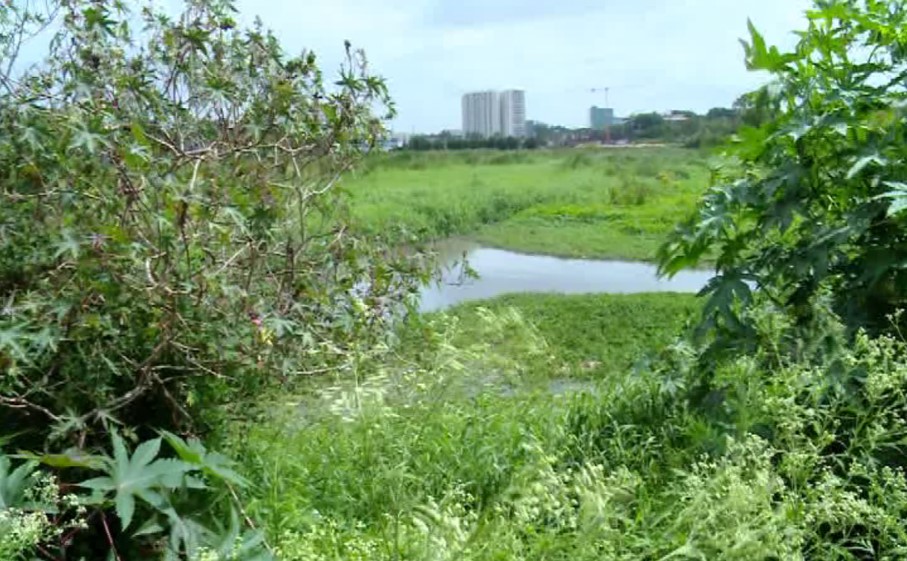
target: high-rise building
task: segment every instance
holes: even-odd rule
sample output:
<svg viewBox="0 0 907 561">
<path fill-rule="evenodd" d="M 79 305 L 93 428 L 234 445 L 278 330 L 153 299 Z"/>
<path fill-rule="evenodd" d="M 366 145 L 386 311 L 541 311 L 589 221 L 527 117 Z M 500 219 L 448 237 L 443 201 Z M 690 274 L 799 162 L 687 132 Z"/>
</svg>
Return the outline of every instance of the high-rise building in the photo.
<svg viewBox="0 0 907 561">
<path fill-rule="evenodd" d="M 466 136 L 477 135 L 486 138 L 494 136 L 510 136 L 521 137 L 526 136 L 526 112 L 525 93 L 521 90 L 508 90 L 503 92 L 491 91 L 478 92 L 465 94 L 462 99 L 462 110 L 463 132 Z"/>
<path fill-rule="evenodd" d="M 501 93 L 501 134 L 506 137 L 525 137 L 527 132 L 526 127 L 526 115 L 525 92 L 521 90 L 508 90 Z"/>
<path fill-rule="evenodd" d="M 598 130 L 602 130 L 609 126 L 616 125 L 613 108 L 601 108 L 593 105 L 590 109 L 590 125 L 592 129 Z"/>
<path fill-rule="evenodd" d="M 463 130 L 465 135 L 478 135 L 482 137 L 490 137 L 500 133 L 501 124 L 500 99 L 498 92 L 492 91 L 468 93 L 462 97 Z"/>
</svg>

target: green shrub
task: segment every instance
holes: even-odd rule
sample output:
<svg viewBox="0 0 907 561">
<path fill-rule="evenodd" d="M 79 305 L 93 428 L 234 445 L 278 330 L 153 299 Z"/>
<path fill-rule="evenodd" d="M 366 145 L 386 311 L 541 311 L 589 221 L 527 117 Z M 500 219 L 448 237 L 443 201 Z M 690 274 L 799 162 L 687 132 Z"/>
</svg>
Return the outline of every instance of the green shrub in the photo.
<svg viewBox="0 0 907 561">
<path fill-rule="evenodd" d="M 730 337 L 748 338 L 748 326 L 740 324 L 739 312 L 753 301 L 747 283 L 753 283 L 802 315 L 801 320 L 807 322 L 815 299 L 826 290 L 833 291 L 837 311 L 853 327 L 889 328 L 887 316 L 907 304 L 907 212 L 907 155 L 905 107 L 906 94 L 898 77 L 907 71 L 903 30 L 907 22 L 907 8 L 896 2 L 834 0 L 817 3 L 795 49 L 787 53 L 766 45 L 764 38 L 751 26 L 751 40 L 746 45 L 747 67 L 773 74 L 774 84 L 742 99 L 760 112 L 759 128 L 744 128 L 731 152 L 743 165 L 715 171 L 713 184 L 694 215 L 679 228 L 660 252 L 662 271 L 671 273 L 695 263 L 710 251 L 718 255 L 718 276 L 708 289 L 712 299 L 702 327 L 725 329 Z"/>
<path fill-rule="evenodd" d="M 313 56 L 287 57 L 266 30 L 237 28 L 229 1 L 214 0 L 190 3 L 182 16 L 173 20 L 151 12 L 131 15 L 108 2 L 84 1 L 60 4 L 59 28 L 48 60 L 0 95 L 0 173 L 3 185 L 0 218 L 0 287 L 5 307 L 0 322 L 0 422 L 17 445 L 44 447 L 44 438 L 53 435 L 53 446 L 103 444 L 111 421 L 142 428 L 205 429 L 227 403 L 236 405 L 267 387 L 347 360 L 351 346 L 368 346 L 371 334 L 383 338 L 381 303 L 408 291 L 415 280 L 405 274 L 391 274 L 379 253 L 344 230 L 343 200 L 331 185 L 384 129 L 372 110 L 389 102 L 382 81 L 366 73 L 363 55 L 349 50 L 342 87 L 325 91 Z M 361 297 L 350 290 L 363 279 L 370 279 L 370 292 Z M 128 25 L 135 16 L 145 20 L 141 33 Z"/>
<path fill-rule="evenodd" d="M 339 82 L 326 87 L 312 53 L 289 57 L 267 30 L 239 27 L 230 0 L 192 0 L 176 18 L 150 9 L 131 13 L 124 3 L 112 0 L 48 2 L 49 13 L 36 15 L 33 3 L 8 3 L 0 13 L 0 68 L 18 68 L 15 57 L 32 31 L 54 30 L 47 59 L 14 79 L 0 75 L 0 289 L 0 440 L 41 461 L 68 490 L 80 484 L 93 492 L 78 494 L 88 512 L 88 525 L 61 537 L 42 522 L 40 511 L 4 512 L 3 554 L 39 543 L 42 558 L 187 558 L 258 559 L 261 547 L 237 514 L 236 480 L 225 474 L 226 460 L 215 456 L 172 437 L 170 450 L 160 452 L 159 430 L 214 437 L 227 418 L 244 414 L 267 390 L 292 387 L 313 374 L 346 368 L 367 354 L 386 352 L 391 308 L 412 292 L 422 276 L 414 260 L 350 233 L 344 196 L 334 184 L 384 133 L 382 110 L 392 114 L 384 81 L 366 71 L 365 55 L 348 47 Z M 67 520 L 54 517 L 51 527 L 65 529 Z"/>
</svg>

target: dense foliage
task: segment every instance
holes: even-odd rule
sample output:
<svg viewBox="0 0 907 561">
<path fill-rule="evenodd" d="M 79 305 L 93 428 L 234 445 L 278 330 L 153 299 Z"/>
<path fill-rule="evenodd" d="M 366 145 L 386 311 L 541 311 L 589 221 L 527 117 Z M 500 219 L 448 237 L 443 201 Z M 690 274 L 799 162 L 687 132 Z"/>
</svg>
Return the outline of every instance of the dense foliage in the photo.
<svg viewBox="0 0 907 561">
<path fill-rule="evenodd" d="M 904 127 L 907 6 L 879 0 L 818 0 L 795 53 L 769 48 L 755 29 L 746 47 L 749 66 L 773 72 L 778 81 L 710 117 L 744 121 L 736 159 L 714 173 L 719 182 L 661 252 L 666 273 L 717 256 L 718 275 L 704 292 L 706 340 L 670 337 L 703 302 L 673 295 L 512 297 L 435 316 L 391 315 L 424 276 L 419 253 L 391 251 L 383 244 L 467 232 L 557 252 L 583 252 L 620 243 L 625 255 L 651 256 L 651 242 L 698 191 L 705 167 L 673 151 L 599 151 L 372 155 L 342 191 L 339 179 L 382 136 L 382 110 L 392 111 L 384 85 L 352 49 L 335 85 L 325 85 L 312 53 L 290 58 L 261 26 L 241 30 L 228 0 L 189 0 L 178 18 L 111 0 L 60 0 L 37 14 L 28 2 L 7 2 L 0 14 L 0 536 L 0 558 L 220 561 L 343 559 L 546 559 L 891 560 L 907 557 L 907 444 L 907 342 L 904 338 L 905 181 Z M 24 41 L 43 30 L 53 35 L 48 59 L 28 70 L 15 63 Z M 233 452 L 249 481 L 211 442 Z M 715 353 L 714 341 L 748 352 Z M 598 231 L 605 235 L 579 246 L 575 238 Z M 384 227 L 393 219 L 403 223 L 387 237 Z"/>
<path fill-rule="evenodd" d="M 181 426 L 194 418 L 193 411 L 237 398 L 233 395 L 343 361 L 347 346 L 367 344 L 368 324 L 380 319 L 378 298 L 406 289 L 406 280 L 345 230 L 341 205 L 331 190 L 339 175 L 384 129 L 372 109 L 388 101 L 383 83 L 368 73 L 362 54 L 351 51 L 336 87 L 326 88 L 311 52 L 295 58 L 282 53 L 274 38 L 260 28 L 238 29 L 229 2 L 194 0 L 177 20 L 146 10 L 133 16 L 119 2 L 62 3 L 48 61 L 11 83 L 0 99 L 0 171 L 3 175 L 0 286 L 5 311 L 0 322 L 3 422 L 11 431 L 53 424 L 55 441 L 74 445 L 117 419 L 131 426 Z M 128 18 L 142 16 L 144 31 L 133 35 Z M 352 289 L 365 279 L 367 286 L 356 294 Z"/>
<path fill-rule="evenodd" d="M 286 414 L 237 430 L 240 456 L 262 480 L 249 506 L 286 559 L 537 560 L 658 559 L 748 561 L 901 559 L 907 551 L 904 424 L 907 344 L 901 339 L 860 337 L 850 346 L 845 328 L 824 310 L 818 310 L 809 335 L 768 306 L 747 311 L 762 344 L 756 352 L 722 361 L 717 371 L 717 388 L 704 407 L 691 405 L 699 390 L 701 351 L 683 340 L 663 347 L 656 361 L 630 369 L 615 368 L 595 381 L 572 377 L 576 349 L 557 329 L 606 329 L 610 322 L 604 315 L 576 320 L 566 306 L 558 325 L 537 329 L 495 302 L 496 311 L 434 321 L 435 338 L 420 347 L 420 357 L 372 366 L 361 383 L 343 380 L 286 404 Z M 632 304 L 645 312 L 648 296 L 610 297 L 609 310 Z M 528 296 L 509 302 L 530 312 L 537 304 Z M 602 343 L 629 351 L 629 342 L 615 336 Z M 574 308 L 590 297 L 565 297 Z"/>
<path fill-rule="evenodd" d="M 212 468 L 204 449 L 180 447 L 178 437 L 168 438 L 172 448 L 161 451 L 158 429 L 206 436 L 224 418 L 260 398 L 264 391 L 323 371 L 342 370 L 385 339 L 389 304 L 401 302 L 419 278 L 415 263 L 348 232 L 345 205 L 334 189 L 339 176 L 384 134 L 383 119 L 393 112 L 383 81 L 370 73 L 363 54 L 347 46 L 347 58 L 336 83 L 326 84 L 312 52 L 289 56 L 262 26 L 239 27 L 230 0 L 188 0 L 178 15 L 116 0 L 60 0 L 40 9 L 32 2 L 5 2 L 0 15 L 0 435 L 8 450 L 30 450 L 86 508 L 84 524 L 64 533 L 47 533 L 38 508 L 25 509 L 38 518 L 14 519 L 22 544 L 38 540 L 43 558 L 144 558 L 152 550 L 171 557 L 195 557 L 202 545 L 250 559 L 261 550 L 242 546 L 235 480 Z M 51 36 L 48 55 L 31 66 L 16 57 L 34 36 L 32 47 Z"/>
<path fill-rule="evenodd" d="M 775 71 L 779 83 L 741 101 L 750 129 L 742 131 L 738 159 L 715 173 L 729 182 L 710 190 L 698 212 L 663 249 L 662 266 L 668 273 L 716 255 L 718 276 L 706 290 L 705 326 L 712 339 L 681 339 L 631 369 L 616 367 L 596 384 L 574 378 L 575 351 L 595 352 L 558 333 L 573 330 L 574 339 L 614 322 L 574 317 L 575 299 L 566 304 L 548 338 L 514 312 L 455 315 L 425 331 L 436 337 L 416 355 L 373 366 L 372 376 L 326 388 L 304 401 L 307 418 L 275 419 L 238 436 L 246 461 L 266 475 L 252 506 L 287 559 L 603 559 L 836 560 L 901 559 L 907 555 L 907 449 L 905 443 L 907 348 L 903 333 L 903 154 L 904 7 L 903 2 L 819 0 L 795 53 L 783 54 L 767 46 L 755 29 L 747 48 L 750 65 Z M 546 299 L 529 297 L 507 300 L 525 307 L 543 325 L 548 320 L 533 309 Z M 860 326 L 888 322 L 888 334 L 871 334 Z M 736 345 L 734 353 L 714 353 L 710 342 Z M 627 345 L 619 336 L 598 344 Z"/>
<path fill-rule="evenodd" d="M 808 14 L 809 24 L 792 53 L 767 47 L 761 35 L 751 27 L 751 40 L 745 44 L 749 68 L 771 72 L 775 83 L 750 98 L 750 108 L 761 111 L 762 127 L 744 130 L 735 152 L 741 165 L 729 170 L 716 170 L 716 181 L 695 214 L 673 237 L 661 252 L 662 270 L 671 273 L 697 262 L 711 251 L 717 254 L 718 276 L 709 288 L 706 326 L 719 326 L 752 342 L 746 324 L 742 326 L 736 301 L 745 305 L 752 301 L 752 285 L 806 321 L 817 298 L 828 289 L 835 295 L 835 308 L 849 324 L 878 328 L 888 323 L 887 316 L 907 302 L 907 276 L 904 265 L 907 254 L 907 125 L 907 91 L 903 79 L 907 72 L 907 8 L 902 1 L 822 1 Z"/>
</svg>

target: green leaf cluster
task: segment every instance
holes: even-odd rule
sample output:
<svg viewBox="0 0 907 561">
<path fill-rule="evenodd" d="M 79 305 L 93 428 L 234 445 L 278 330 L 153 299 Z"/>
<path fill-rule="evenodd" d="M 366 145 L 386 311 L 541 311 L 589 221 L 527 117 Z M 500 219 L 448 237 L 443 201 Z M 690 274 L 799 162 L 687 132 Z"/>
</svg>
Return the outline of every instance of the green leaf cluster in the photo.
<svg viewBox="0 0 907 561">
<path fill-rule="evenodd" d="M 197 439 L 186 440 L 169 432 L 140 443 L 132 451 L 119 432 L 112 432 L 112 455 L 103 454 L 87 460 L 74 454 L 38 455 L 22 454 L 26 460 L 14 468 L 11 457 L 0 454 L 0 513 L 11 513 L 41 532 L 32 531 L 31 547 L 41 546 L 43 557 L 57 559 L 67 555 L 83 555 L 106 548 L 111 556 L 123 558 L 146 558 L 153 551 L 155 557 L 165 559 L 197 559 L 206 554 L 220 560 L 255 561 L 272 558 L 261 534 L 247 521 L 240 521 L 239 492 L 249 483 L 232 469 L 232 462 L 220 454 L 208 451 Z M 47 477 L 40 467 L 72 471 L 68 478 L 79 482 L 66 486 L 73 491 L 65 499 L 58 496 L 55 482 L 50 480 L 50 491 L 36 491 Z M 91 533 L 92 526 L 85 521 L 103 526 L 102 547 L 87 548 L 79 536 Z M 164 439 L 169 445 L 169 452 L 161 451 Z"/>
<path fill-rule="evenodd" d="M 8 77 L 0 91 L 0 424 L 17 435 L 15 444 L 29 449 L 103 446 L 114 423 L 134 428 L 146 439 L 158 428 L 206 431 L 261 392 L 349 364 L 357 348 L 372 348 L 387 338 L 392 308 L 415 289 L 423 267 L 417 260 L 354 233 L 338 178 L 384 135 L 385 118 L 394 111 L 383 80 L 369 72 L 364 54 L 349 47 L 336 84 L 325 79 L 312 52 L 290 55 L 263 26 L 239 27 L 232 0 L 187 1 L 181 12 L 132 7 L 115 0 L 50 2 L 44 18 L 55 32 L 45 62 Z M 20 18 L 0 18 L 0 37 L 16 36 Z"/>
<path fill-rule="evenodd" d="M 835 295 L 835 310 L 851 325 L 880 329 L 888 325 L 887 316 L 907 303 L 907 204 L 904 185 L 907 178 L 907 91 L 902 87 L 907 68 L 907 6 L 900 2 L 833 0 L 817 2 L 807 14 L 808 27 L 800 33 L 798 45 L 788 53 L 769 46 L 751 23 L 750 40 L 743 43 L 749 68 L 771 73 L 773 84 L 745 98 L 751 111 L 758 115 L 751 128 L 742 130 L 729 154 L 737 160 L 731 169 L 715 169 L 714 182 L 692 217 L 678 228 L 659 252 L 662 273 L 669 274 L 717 255 L 717 276 L 705 291 L 710 300 L 702 327 L 717 333 L 727 332 L 744 341 L 752 335 L 739 314 L 752 301 L 742 282 L 807 322 L 817 297 L 827 290 Z"/>
</svg>

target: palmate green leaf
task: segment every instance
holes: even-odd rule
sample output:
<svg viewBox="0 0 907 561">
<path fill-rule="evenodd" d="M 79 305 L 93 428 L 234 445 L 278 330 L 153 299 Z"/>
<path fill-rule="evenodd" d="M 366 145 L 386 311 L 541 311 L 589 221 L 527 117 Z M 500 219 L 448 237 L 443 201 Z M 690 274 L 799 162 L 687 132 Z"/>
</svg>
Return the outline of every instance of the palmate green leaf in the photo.
<svg viewBox="0 0 907 561">
<path fill-rule="evenodd" d="M 776 71 L 792 60 L 791 56 L 781 54 L 777 47 L 768 47 L 762 34 L 760 33 L 751 20 L 748 20 L 748 30 L 750 34 L 750 42 L 740 39 L 745 52 L 747 68 L 751 70 L 761 70 Z"/>
<path fill-rule="evenodd" d="M 716 316 L 722 318 L 730 325 L 736 325 L 739 321 L 734 309 L 738 303 L 746 305 L 752 300 L 752 290 L 742 277 L 733 273 L 718 274 L 709 281 L 699 294 L 701 296 L 709 296 L 703 311 L 703 317 Z"/>
<path fill-rule="evenodd" d="M 107 144 L 104 137 L 86 129 L 78 129 L 73 134 L 70 145 L 70 149 L 83 149 L 91 155 L 98 153 L 99 149 Z"/>
<path fill-rule="evenodd" d="M 59 240 L 56 245 L 56 249 L 55 258 L 59 258 L 62 256 L 67 255 L 73 259 L 77 259 L 80 253 L 81 245 L 72 232 L 68 230 L 64 230 L 62 233 L 62 239 Z"/>
<path fill-rule="evenodd" d="M 877 154 L 873 154 L 859 158 L 851 167 L 845 176 L 848 180 L 852 179 L 858 175 L 871 164 L 882 166 L 886 164 L 886 160 Z"/>
<path fill-rule="evenodd" d="M 229 525 L 225 527 L 219 525 L 213 529 L 205 531 L 202 535 L 203 541 L 201 545 L 214 551 L 223 559 L 233 559 L 237 561 L 270 561 L 275 558 L 263 548 L 264 536 L 262 532 L 256 530 L 250 531 L 244 531 L 239 515 L 235 509 L 231 509 L 230 514 Z"/>
<path fill-rule="evenodd" d="M 27 337 L 26 333 L 21 326 L 12 326 L 5 329 L 0 328 L 0 350 L 4 351 L 17 360 L 27 360 L 28 354 L 23 343 L 27 341 Z"/>
<path fill-rule="evenodd" d="M 162 435 L 177 453 L 181 460 L 195 466 L 208 476 L 242 487 L 248 486 L 248 481 L 231 468 L 232 463 L 230 459 L 216 452 L 207 451 L 200 439 L 191 438 L 187 441 L 174 434 L 167 431 L 161 431 Z"/>
<path fill-rule="evenodd" d="M 206 530 L 203 525 L 190 518 L 181 516 L 176 510 L 171 509 L 164 513 L 168 518 L 170 532 L 167 549 L 163 559 L 178 561 L 184 558 L 182 554 L 191 559 L 198 555 Z"/>
<path fill-rule="evenodd" d="M 885 193 L 880 197 L 889 199 L 890 203 L 887 212 L 888 216 L 895 216 L 907 211 L 907 183 L 901 182 L 884 182 L 883 184 L 892 190 Z"/>
<path fill-rule="evenodd" d="M 134 537 L 159 534 L 163 533 L 165 529 L 156 518 L 151 518 L 140 526 L 132 535 Z"/>
<path fill-rule="evenodd" d="M 32 461 L 26 462 L 11 471 L 12 465 L 10 460 L 7 456 L 0 454 L 0 510 L 20 506 L 24 499 L 25 492 L 27 489 L 30 476 L 34 473 L 37 467 L 37 462 Z"/>
<path fill-rule="evenodd" d="M 115 498 L 115 509 L 116 513 L 119 518 L 124 529 L 128 528 L 132 520 L 135 509 L 135 498 L 133 494 L 129 492 L 118 491 Z"/>
<path fill-rule="evenodd" d="M 135 510 L 135 497 L 139 498 L 156 508 L 161 508 L 165 503 L 156 489 L 174 489 L 182 486 L 184 477 L 197 467 L 179 460 L 163 459 L 155 459 L 159 453 L 161 442 L 160 438 L 147 441 L 138 446 L 130 458 L 123 439 L 116 433 L 112 434 L 114 457 L 108 460 L 108 475 L 83 482 L 79 486 L 108 494 L 112 493 L 115 509 L 124 529 L 130 526 Z"/>
</svg>

